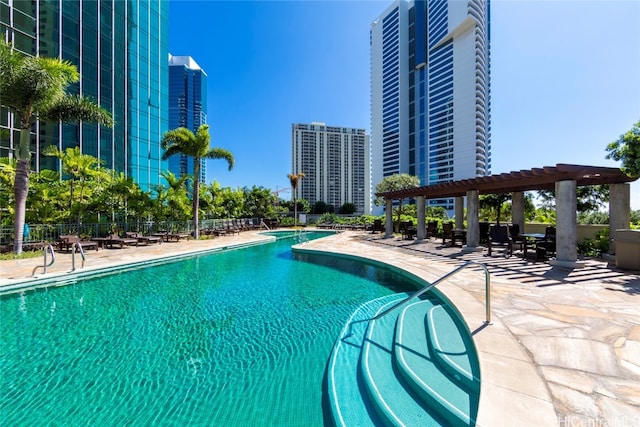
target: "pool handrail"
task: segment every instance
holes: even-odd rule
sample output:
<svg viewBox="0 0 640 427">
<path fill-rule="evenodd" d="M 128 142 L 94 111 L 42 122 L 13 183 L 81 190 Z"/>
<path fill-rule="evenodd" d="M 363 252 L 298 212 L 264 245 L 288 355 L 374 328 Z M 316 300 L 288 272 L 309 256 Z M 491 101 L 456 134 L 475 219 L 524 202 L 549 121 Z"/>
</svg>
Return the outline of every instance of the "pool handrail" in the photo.
<svg viewBox="0 0 640 427">
<path fill-rule="evenodd" d="M 370 322 L 379 319 L 403 305 L 427 292 L 443 281 L 454 275 L 463 269 L 470 265 L 478 265 L 484 270 L 485 276 L 485 314 L 486 316 L 484 324 L 491 324 L 491 315 L 490 311 L 491 307 L 490 286 L 490 274 L 486 266 L 482 263 L 474 261 L 468 261 L 463 264 L 419 290 L 413 293 L 406 298 L 400 301 L 396 304 L 373 317 L 354 321 L 349 323 L 347 333 L 343 338 L 346 338 L 353 335 L 352 329 L 354 323 Z"/>
<path fill-rule="evenodd" d="M 78 248 L 78 252 L 80 253 L 82 259 L 82 263 L 81 268 L 84 268 L 85 260 L 85 255 L 82 247 L 80 243 L 81 242 L 74 242 L 72 246 L 72 251 L 71 249 L 72 255 L 72 268 L 71 272 L 76 270 L 75 265 L 75 258 L 76 248 Z"/>
<path fill-rule="evenodd" d="M 46 274 L 47 267 L 52 266 L 55 261 L 55 255 L 54 250 L 52 245 L 48 243 L 43 247 L 44 253 L 44 258 L 43 265 L 38 265 L 33 269 L 32 273 L 32 277 L 35 276 L 35 273 L 38 268 L 43 268 L 43 273 Z M 51 261 L 48 265 L 47 263 L 47 251 L 50 251 L 52 257 Z"/>
</svg>

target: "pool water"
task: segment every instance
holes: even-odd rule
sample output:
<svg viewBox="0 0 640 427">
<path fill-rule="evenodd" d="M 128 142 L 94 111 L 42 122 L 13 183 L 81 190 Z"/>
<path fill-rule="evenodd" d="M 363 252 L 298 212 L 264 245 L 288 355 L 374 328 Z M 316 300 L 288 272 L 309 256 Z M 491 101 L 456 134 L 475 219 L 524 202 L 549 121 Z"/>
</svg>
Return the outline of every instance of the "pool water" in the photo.
<svg viewBox="0 0 640 427">
<path fill-rule="evenodd" d="M 322 426 L 325 421 L 322 408 L 323 375 L 334 341 L 351 313 L 363 302 L 392 293 L 416 289 L 414 284 L 390 271 L 364 264 L 325 256 L 307 256 L 299 260 L 291 252 L 292 239 L 280 239 L 274 243 L 204 255 L 145 268 L 140 268 L 77 282 L 68 286 L 54 286 L 0 296 L 0 418 L 6 426 L 76 425 L 107 426 Z"/>
</svg>

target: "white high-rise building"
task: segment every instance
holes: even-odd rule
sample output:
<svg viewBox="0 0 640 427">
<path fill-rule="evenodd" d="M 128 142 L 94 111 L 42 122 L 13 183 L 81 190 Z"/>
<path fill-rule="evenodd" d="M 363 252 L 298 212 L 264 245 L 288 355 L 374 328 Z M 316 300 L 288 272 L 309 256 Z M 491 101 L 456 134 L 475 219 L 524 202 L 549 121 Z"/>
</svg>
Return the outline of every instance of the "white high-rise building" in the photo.
<svg viewBox="0 0 640 427">
<path fill-rule="evenodd" d="M 490 174 L 490 69 L 489 0 L 447 0 L 413 1 L 397 0 L 371 25 L 371 96 L 372 184 L 374 188 L 384 177 L 399 173 L 418 176 L 422 185 L 429 185 Z M 449 211 L 453 210 L 453 199 L 428 200 L 428 206 L 443 206 Z"/>
<path fill-rule="evenodd" d="M 370 139 L 364 129 L 328 126 L 324 123 L 314 122 L 310 124 L 292 124 L 292 173 L 304 173 L 305 177 L 300 180 L 296 190 L 298 199 L 306 199 L 312 207 L 316 202 L 321 201 L 334 208 L 336 212 L 344 203 L 354 203 L 357 214 L 370 214 L 371 198 L 370 159 Z"/>
</svg>

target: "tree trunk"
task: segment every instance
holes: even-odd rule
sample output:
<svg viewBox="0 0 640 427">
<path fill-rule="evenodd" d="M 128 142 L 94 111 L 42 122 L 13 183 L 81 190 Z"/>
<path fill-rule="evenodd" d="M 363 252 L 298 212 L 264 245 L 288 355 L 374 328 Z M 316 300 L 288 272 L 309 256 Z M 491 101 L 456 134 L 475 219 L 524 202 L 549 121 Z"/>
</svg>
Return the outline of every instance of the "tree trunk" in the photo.
<svg viewBox="0 0 640 427">
<path fill-rule="evenodd" d="M 200 163 L 200 159 L 194 157 L 194 171 L 193 194 L 193 217 L 194 235 L 194 239 L 198 240 L 199 236 L 199 221 L 198 217 L 199 205 L 199 185 Z"/>
<path fill-rule="evenodd" d="M 297 226 L 297 200 L 295 196 L 294 199 L 294 230 Z"/>
<path fill-rule="evenodd" d="M 401 220 L 402 210 L 403 199 L 401 199 L 399 200 L 398 213 L 397 222 L 395 226 L 395 232 L 400 232 L 400 224 Z"/>
<path fill-rule="evenodd" d="M 17 163 L 14 185 L 15 207 L 14 232 L 14 252 L 17 256 L 22 252 L 23 236 L 25 220 L 26 206 L 26 202 L 28 193 L 29 179 L 29 173 L 30 167 L 29 160 L 19 159 Z"/>
</svg>

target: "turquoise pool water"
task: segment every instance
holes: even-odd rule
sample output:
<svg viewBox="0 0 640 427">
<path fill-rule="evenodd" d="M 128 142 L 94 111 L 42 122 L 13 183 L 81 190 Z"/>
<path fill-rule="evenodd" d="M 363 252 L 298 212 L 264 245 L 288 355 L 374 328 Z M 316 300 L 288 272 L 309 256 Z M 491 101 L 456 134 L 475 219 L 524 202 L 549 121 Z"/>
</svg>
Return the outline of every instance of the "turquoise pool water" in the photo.
<svg viewBox="0 0 640 427">
<path fill-rule="evenodd" d="M 414 284 L 388 270 L 332 257 L 304 257 L 305 261 L 296 259 L 290 249 L 293 239 L 281 239 L 274 243 L 201 256 L 80 281 L 70 286 L 56 286 L 0 296 L 0 421 L 6 426 L 125 426 L 323 426 L 322 383 L 326 364 L 335 340 L 348 317 L 363 302 L 392 293 L 416 289 Z"/>
</svg>

